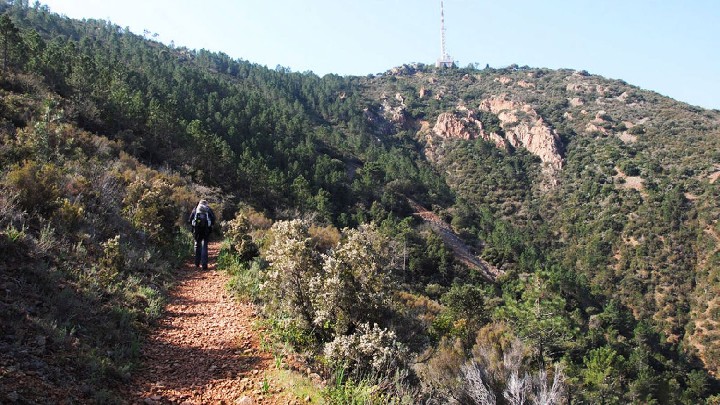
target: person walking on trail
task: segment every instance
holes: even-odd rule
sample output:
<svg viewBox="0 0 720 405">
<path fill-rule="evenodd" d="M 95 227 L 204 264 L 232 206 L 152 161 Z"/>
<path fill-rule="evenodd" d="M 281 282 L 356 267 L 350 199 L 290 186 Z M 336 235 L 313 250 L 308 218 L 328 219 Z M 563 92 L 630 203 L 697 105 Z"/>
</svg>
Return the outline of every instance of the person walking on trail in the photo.
<svg viewBox="0 0 720 405">
<path fill-rule="evenodd" d="M 202 265 L 203 270 L 208 268 L 208 242 L 212 227 L 215 222 L 215 216 L 207 201 L 202 199 L 193 210 L 190 216 L 189 221 L 192 227 L 192 231 L 195 242 L 195 267 Z"/>
</svg>

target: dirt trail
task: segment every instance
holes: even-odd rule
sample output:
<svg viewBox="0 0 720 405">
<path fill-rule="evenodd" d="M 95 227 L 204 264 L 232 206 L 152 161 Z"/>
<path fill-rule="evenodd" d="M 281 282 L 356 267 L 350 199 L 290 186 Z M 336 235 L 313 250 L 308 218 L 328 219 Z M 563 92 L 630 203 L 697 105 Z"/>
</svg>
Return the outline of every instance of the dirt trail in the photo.
<svg viewBox="0 0 720 405">
<path fill-rule="evenodd" d="M 260 339 L 257 331 L 253 330 L 254 310 L 251 305 L 239 303 L 226 291 L 227 275 L 214 269 L 220 243 L 210 243 L 210 270 L 196 269 L 191 261 L 184 266 L 179 284 L 172 291 L 165 314 L 142 349 L 142 368 L 135 374 L 127 393 L 129 402 L 137 404 L 158 404 L 173 403 L 200 404 L 213 403 L 264 404 L 285 403 L 262 389 L 266 371 L 271 368 L 272 356 L 260 349 Z"/>
<path fill-rule="evenodd" d="M 469 267 L 476 270 L 485 278 L 489 281 L 494 282 L 502 273 L 499 269 L 472 253 L 471 249 L 458 237 L 449 225 L 433 212 L 426 209 L 416 202 L 408 199 L 410 205 L 415 211 L 414 215 L 418 216 L 431 226 L 434 231 L 442 238 L 446 245 L 450 247 L 457 259 Z"/>
</svg>

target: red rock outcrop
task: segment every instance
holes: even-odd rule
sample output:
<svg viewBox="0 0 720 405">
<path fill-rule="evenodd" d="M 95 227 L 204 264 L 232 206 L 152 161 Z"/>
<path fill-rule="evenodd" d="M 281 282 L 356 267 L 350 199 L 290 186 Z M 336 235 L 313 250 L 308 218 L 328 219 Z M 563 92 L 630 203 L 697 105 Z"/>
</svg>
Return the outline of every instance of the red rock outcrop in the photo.
<svg viewBox="0 0 720 405">
<path fill-rule="evenodd" d="M 406 123 L 405 111 L 406 107 L 404 97 L 400 93 L 396 93 L 394 99 L 397 103 L 397 105 L 392 105 L 392 103 L 388 100 L 386 96 L 383 96 L 382 113 L 386 119 L 397 125 L 402 126 Z"/>
<path fill-rule="evenodd" d="M 517 85 L 524 88 L 536 88 L 536 86 L 534 83 L 523 80 L 521 80 L 517 82 Z"/>
<path fill-rule="evenodd" d="M 547 169 L 557 170 L 562 169 L 563 159 L 560 152 L 561 148 L 560 138 L 556 131 L 549 127 L 531 106 L 518 103 L 503 97 L 492 97 L 481 102 L 480 109 L 497 115 L 501 122 L 501 126 L 505 132 L 505 138 L 514 148 L 522 147 L 540 158 Z"/>
<path fill-rule="evenodd" d="M 492 142 L 499 148 L 506 148 L 505 140 L 499 135 L 493 132 L 489 133 L 484 130 L 482 122 L 478 119 L 472 111 L 468 110 L 464 112 L 465 116 L 461 116 L 455 113 L 441 113 L 433 129 L 433 133 L 442 138 L 452 138 L 469 140 L 479 138 Z"/>
</svg>

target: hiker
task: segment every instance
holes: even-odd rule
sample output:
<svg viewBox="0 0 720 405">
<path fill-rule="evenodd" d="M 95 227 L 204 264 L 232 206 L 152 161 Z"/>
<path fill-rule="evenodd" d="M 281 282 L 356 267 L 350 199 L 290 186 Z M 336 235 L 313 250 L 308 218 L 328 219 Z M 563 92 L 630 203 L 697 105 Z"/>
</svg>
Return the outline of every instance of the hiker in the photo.
<svg viewBox="0 0 720 405">
<path fill-rule="evenodd" d="M 202 264 L 202 268 L 206 270 L 208 267 L 208 242 L 212 227 L 215 222 L 215 216 L 207 201 L 202 199 L 193 210 L 190 216 L 189 221 L 195 242 L 195 266 L 198 267 Z"/>
</svg>

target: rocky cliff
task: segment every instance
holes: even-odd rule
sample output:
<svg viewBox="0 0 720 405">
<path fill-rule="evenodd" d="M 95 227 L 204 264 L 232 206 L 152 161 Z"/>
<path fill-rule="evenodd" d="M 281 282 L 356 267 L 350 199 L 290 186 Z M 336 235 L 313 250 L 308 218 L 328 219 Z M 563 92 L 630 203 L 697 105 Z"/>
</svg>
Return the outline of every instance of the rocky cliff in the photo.
<svg viewBox="0 0 720 405">
<path fill-rule="evenodd" d="M 504 138 L 494 132 L 486 132 L 483 125 L 473 111 L 465 110 L 466 111 L 448 112 L 440 114 L 432 131 L 436 135 L 442 138 L 452 138 L 470 140 L 480 138 L 493 143 L 500 148 L 507 148 L 507 144 Z"/>
<path fill-rule="evenodd" d="M 546 168 L 552 170 L 561 170 L 563 163 L 563 158 L 561 153 L 562 145 L 559 136 L 530 105 L 518 103 L 510 100 L 503 96 L 487 98 L 481 102 L 479 108 L 484 111 L 490 112 L 498 116 L 507 140 L 513 147 L 518 148 L 522 147 L 540 158 Z"/>
<path fill-rule="evenodd" d="M 539 157 L 547 172 L 555 172 L 563 167 L 562 146 L 559 135 L 543 120 L 535 110 L 528 105 L 515 102 L 507 99 L 503 95 L 483 100 L 478 106 L 479 110 L 491 113 L 497 116 L 500 121 L 500 125 L 504 133 L 504 137 L 497 133 L 486 131 L 478 116 L 478 112 L 463 107 L 459 107 L 456 111 L 441 113 L 432 129 L 432 135 L 444 139 L 459 139 L 470 140 L 479 138 L 493 143 L 499 148 L 506 149 L 510 146 L 514 148 L 525 148 L 531 153 Z M 432 145 L 432 138 L 428 137 L 428 144 Z"/>
</svg>

